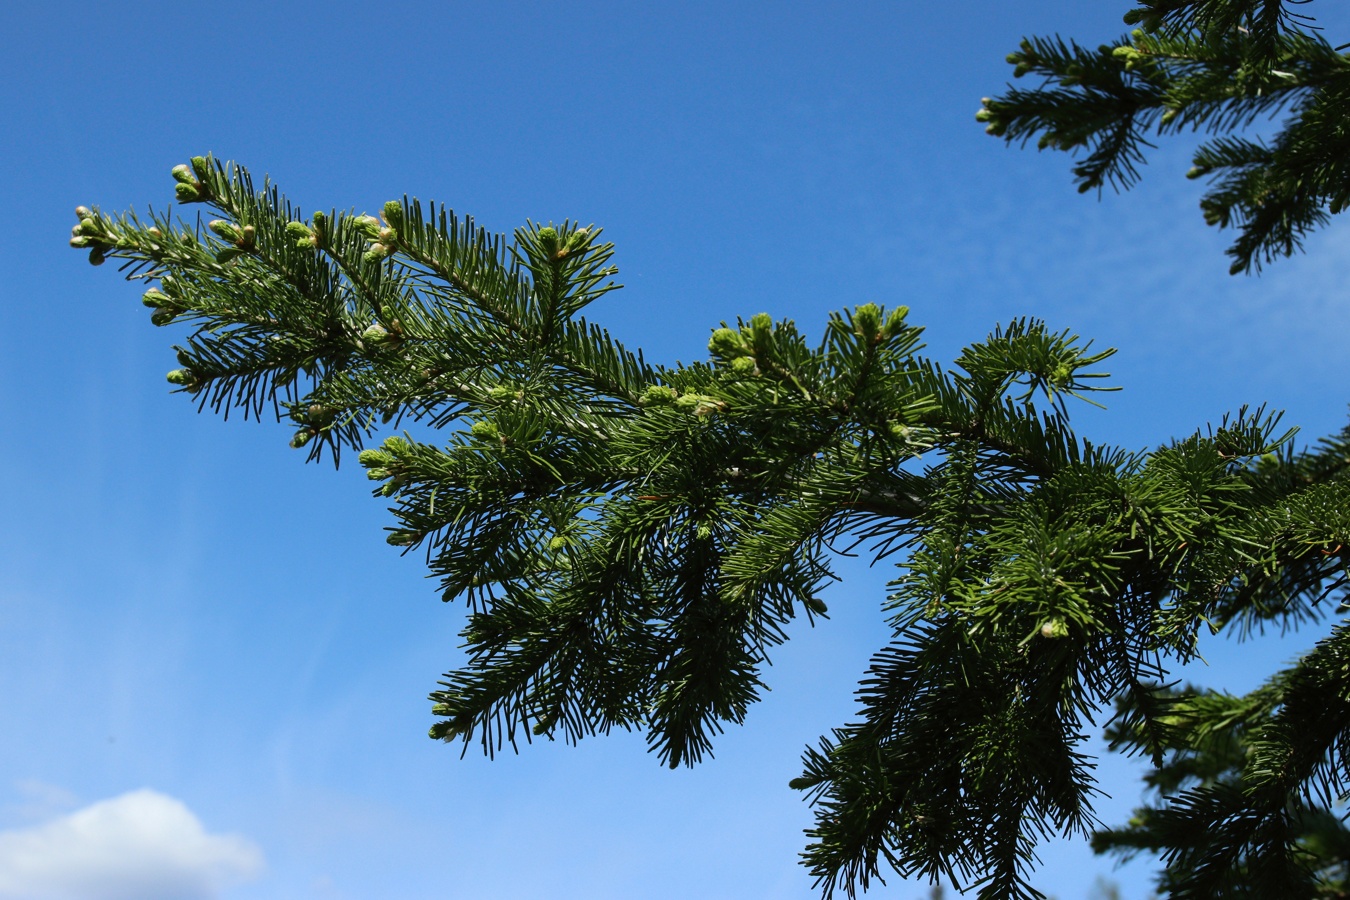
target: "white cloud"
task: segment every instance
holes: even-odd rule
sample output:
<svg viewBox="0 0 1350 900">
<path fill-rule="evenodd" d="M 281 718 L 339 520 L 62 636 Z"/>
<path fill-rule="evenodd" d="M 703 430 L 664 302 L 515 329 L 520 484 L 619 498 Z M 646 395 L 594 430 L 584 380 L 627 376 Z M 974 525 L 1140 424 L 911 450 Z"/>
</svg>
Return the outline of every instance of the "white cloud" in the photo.
<svg viewBox="0 0 1350 900">
<path fill-rule="evenodd" d="M 210 900 L 221 888 L 256 875 L 264 865 L 258 846 L 241 836 L 208 834 L 196 816 L 179 800 L 144 788 L 93 804 L 37 826 L 0 832 L 0 898 L 30 900 Z"/>
</svg>

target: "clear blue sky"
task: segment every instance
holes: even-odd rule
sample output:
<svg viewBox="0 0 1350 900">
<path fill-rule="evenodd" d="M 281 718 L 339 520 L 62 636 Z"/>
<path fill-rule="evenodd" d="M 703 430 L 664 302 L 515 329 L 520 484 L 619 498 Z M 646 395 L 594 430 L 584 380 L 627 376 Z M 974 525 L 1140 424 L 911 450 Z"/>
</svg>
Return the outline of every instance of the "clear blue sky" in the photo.
<svg viewBox="0 0 1350 900">
<path fill-rule="evenodd" d="M 173 196 L 169 168 L 207 150 L 271 174 L 301 207 L 374 209 L 404 192 L 445 202 L 495 230 L 568 217 L 605 226 L 627 286 L 590 313 L 656 362 L 699 359 L 717 322 L 767 309 L 817 334 L 829 311 L 862 302 L 907 303 L 939 360 L 1016 315 L 1036 315 L 1118 349 L 1109 411 L 1081 410 L 1077 424 L 1091 438 L 1139 449 L 1188 432 L 1245 403 L 1271 403 L 1311 438 L 1341 426 L 1347 397 L 1345 271 L 1350 229 L 1333 227 L 1259 279 L 1229 278 L 1222 235 L 1202 225 L 1184 146 L 1163 148 L 1137 192 L 1095 200 L 1074 193 L 1065 156 L 1007 149 L 973 121 L 980 97 L 1000 91 L 1009 74 L 1003 58 L 1024 34 L 1060 32 L 1094 43 L 1118 35 L 1126 2 L 772 3 L 140 3 L 17 4 L 6 13 L 0 93 L 0 504 L 0 896 L 175 898 L 808 898 L 815 896 L 797 859 L 810 813 L 788 786 L 804 746 L 851 716 L 853 685 L 885 635 L 880 608 L 888 573 L 851 567 L 828 601 L 834 618 L 783 647 L 767 677 L 774 692 L 694 771 L 663 770 L 636 735 L 533 747 L 490 763 L 427 739 L 429 689 L 457 662 L 463 607 L 441 603 L 418 558 L 402 558 L 381 539 L 388 517 L 359 470 L 305 467 L 281 426 L 204 417 L 163 382 L 182 331 L 151 328 L 137 290 L 65 247 L 75 205 L 161 207 Z M 1039 886 L 1063 900 L 1086 897 L 1098 872 L 1118 879 L 1128 899 L 1148 895 L 1146 868 L 1114 872 L 1080 843 L 1046 845 Z M 1303 635 L 1212 651 L 1206 682 L 1245 689 L 1313 638 Z M 1139 795 L 1124 763 L 1104 761 L 1102 817 L 1118 822 Z M 1312 9 L 1347 40 L 1347 13 L 1322 2 Z M 876 896 L 916 899 L 928 889 L 895 881 Z"/>
</svg>

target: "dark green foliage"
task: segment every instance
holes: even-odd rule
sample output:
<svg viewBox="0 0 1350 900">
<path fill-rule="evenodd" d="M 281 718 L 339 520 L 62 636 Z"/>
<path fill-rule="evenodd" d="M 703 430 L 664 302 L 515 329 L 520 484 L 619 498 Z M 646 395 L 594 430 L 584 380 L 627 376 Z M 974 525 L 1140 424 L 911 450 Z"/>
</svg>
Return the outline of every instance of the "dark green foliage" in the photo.
<svg viewBox="0 0 1350 900">
<path fill-rule="evenodd" d="M 1310 18 L 1282 3 L 1246 0 L 1155 0 L 1127 14 L 1126 22 L 1144 26 L 1120 42 L 1091 50 L 1061 39 L 1028 39 L 1009 59 L 1017 76 L 1041 74 L 1043 84 L 986 101 L 978 117 L 993 135 L 1023 142 L 1040 133 L 1040 147 L 1088 151 L 1073 171 L 1082 190 L 1134 183 L 1148 135 L 1202 129 L 1214 136 L 1199 147 L 1190 177 L 1211 177 L 1214 185 L 1201 202 L 1206 221 L 1240 232 L 1231 250 L 1234 273 L 1259 269 L 1262 262 L 1293 252 L 1304 235 L 1344 208 L 1350 195 L 1350 59 L 1323 39 Z M 1245 698 L 1191 687 L 1155 686 L 1123 693 L 1109 735 L 1116 749 L 1150 754 L 1155 767 L 1147 782 L 1156 794 L 1125 827 L 1098 830 L 1092 839 L 1097 850 L 1128 858 L 1142 851 L 1162 855 L 1161 887 L 1168 897 L 1339 898 L 1350 896 L 1350 836 L 1337 809 L 1346 795 L 1350 743 L 1350 633 L 1340 623 L 1313 651 Z M 1242 466 L 1233 500 L 1261 512 L 1245 517 L 1247 532 L 1227 549 L 1200 551 L 1173 575 L 1200 604 L 1180 604 L 1159 620 L 1156 634 L 1186 634 L 1186 614 L 1239 636 L 1268 627 L 1292 628 L 1342 613 L 1350 571 L 1350 436 L 1350 429 L 1301 454 L 1285 445 Z M 1249 436 L 1230 443 L 1222 429 L 1213 437 L 1221 458 L 1230 462 L 1252 446 Z M 1240 135 L 1258 120 L 1283 113 L 1286 121 L 1266 139 Z M 1193 519 L 1202 532 L 1223 527 L 1229 513 L 1215 509 Z M 1225 582 L 1205 573 L 1227 554 L 1236 576 Z"/>
<path fill-rule="evenodd" d="M 466 599 L 468 663 L 434 690 L 432 737 L 494 751 L 540 736 L 570 740 L 616 728 L 644 730 L 661 763 L 694 765 L 727 723 L 740 723 L 759 693 L 768 656 L 800 616 L 821 618 L 834 548 L 846 542 L 900 562 L 887 607 L 895 633 L 862 680 L 860 717 L 808 751 L 801 780 L 819 814 L 805 858 L 826 895 L 864 889 L 887 868 L 979 886 L 980 897 L 1038 897 L 1026 879 L 1036 842 L 1050 835 L 1092 831 L 1093 762 L 1080 749 L 1100 710 L 1124 703 L 1118 732 L 1161 763 L 1183 746 L 1182 700 L 1158 686 L 1169 663 L 1191 659 L 1202 625 L 1242 627 L 1313 620 L 1342 594 L 1348 530 L 1345 442 L 1297 455 L 1272 415 L 1244 410 L 1209 430 L 1142 455 L 1094 445 L 1070 430 L 1068 402 L 1097 390 L 1106 353 L 1033 320 L 1016 320 L 966 349 L 949 372 L 920 354 L 920 328 L 869 303 L 831 316 L 818 343 L 764 314 L 713 330 L 707 363 L 653 367 L 578 314 L 613 285 L 612 249 L 594 228 L 529 224 L 507 239 L 416 199 L 385 203 L 381 219 L 334 211 L 303 216 L 266 183 L 258 190 L 244 170 L 201 157 L 175 171 L 180 199 L 206 204 L 218 218 L 204 227 L 80 209 L 78 245 L 123 262 L 127 276 L 157 285 L 144 296 L 155 323 L 187 322 L 193 329 L 168 380 L 202 407 L 289 419 L 310 460 L 362 447 L 381 424 L 415 421 L 450 433 L 440 444 L 394 435 L 358 457 L 396 517 L 389 543 L 424 551 L 447 599 Z M 1164 814 L 1189 827 L 1246 803 L 1236 865 L 1245 876 L 1286 877 L 1304 831 L 1290 824 L 1286 797 L 1340 790 L 1343 705 L 1318 703 L 1328 672 L 1318 655 L 1282 680 L 1284 705 L 1260 738 L 1261 781 L 1214 782 Z M 1199 846 L 1178 856 L 1216 885 L 1240 870 Z M 1319 653 L 1340 667 L 1340 632 Z M 1301 696 L 1316 727 L 1296 720 Z"/>
<path fill-rule="evenodd" d="M 1239 232 L 1229 252 L 1233 273 L 1259 270 L 1262 264 L 1299 248 L 1304 237 L 1350 203 L 1350 58 L 1310 27 L 1311 19 L 1274 0 L 1157 0 L 1130 12 L 1125 21 L 1144 26 L 1114 43 L 1091 48 L 1058 38 L 1028 38 L 1008 59 L 1016 77 L 1037 76 L 1041 83 L 1030 89 L 1012 88 L 997 98 L 987 98 L 977 116 L 989 133 L 1020 144 L 1038 136 L 1038 147 L 1084 153 L 1072 170 L 1081 191 L 1128 187 L 1136 181 L 1150 137 L 1200 130 L 1212 136 L 1198 147 L 1188 178 L 1208 178 L 1212 185 L 1200 203 L 1206 223 Z M 1242 136 L 1252 125 L 1280 115 L 1284 121 L 1267 135 Z"/>
</svg>

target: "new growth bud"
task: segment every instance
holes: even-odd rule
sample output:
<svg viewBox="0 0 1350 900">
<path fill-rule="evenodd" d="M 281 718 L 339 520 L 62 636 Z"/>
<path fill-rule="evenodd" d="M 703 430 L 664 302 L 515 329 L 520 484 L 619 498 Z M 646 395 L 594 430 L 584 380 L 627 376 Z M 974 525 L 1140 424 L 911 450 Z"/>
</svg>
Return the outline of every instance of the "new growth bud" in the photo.
<svg viewBox="0 0 1350 900">
<path fill-rule="evenodd" d="M 396 347 L 399 342 L 398 335 L 390 332 L 381 324 L 373 324 L 362 332 L 361 339 L 366 346 L 373 347 L 387 346 Z"/>
<path fill-rule="evenodd" d="M 909 311 L 909 307 L 902 305 L 891 312 L 886 321 L 885 330 L 887 338 L 893 338 L 902 332 L 906 328 L 905 321 Z"/>
<path fill-rule="evenodd" d="M 316 232 L 303 222 L 297 221 L 290 221 L 286 226 L 286 231 L 288 235 L 295 239 L 295 246 L 304 249 L 318 246 Z"/>
<path fill-rule="evenodd" d="M 723 327 L 717 329 L 713 332 L 708 344 L 709 351 L 715 356 L 723 360 L 732 360 L 750 355 L 750 350 L 741 335 L 733 329 Z"/>
<path fill-rule="evenodd" d="M 852 322 L 854 333 L 865 340 L 871 342 L 876 341 L 880 335 L 881 321 L 881 311 L 875 304 L 869 303 L 858 307 L 852 312 Z"/>
<path fill-rule="evenodd" d="M 189 389 L 195 386 L 197 381 L 194 375 L 187 369 L 176 369 L 167 373 L 166 380 L 172 384 Z"/>
<path fill-rule="evenodd" d="M 751 318 L 749 325 L 749 335 L 750 343 L 756 356 L 762 359 L 767 357 L 772 347 L 773 339 L 773 325 L 772 318 L 766 313 L 758 313 Z"/>
<path fill-rule="evenodd" d="M 179 202 L 185 203 L 198 202 L 206 198 L 208 191 L 206 185 L 198 179 L 194 169 L 197 163 L 194 158 L 193 166 L 181 165 L 173 167 L 171 173 L 175 181 L 175 196 Z M 203 159 L 202 171 L 204 175 L 207 168 Z"/>
<path fill-rule="evenodd" d="M 473 423 L 470 429 L 470 433 L 474 438 L 485 441 L 490 441 L 500 439 L 500 433 L 498 427 L 493 423 L 485 421 L 478 421 Z"/>
<path fill-rule="evenodd" d="M 380 230 L 380 225 L 377 219 L 368 215 L 354 216 L 348 220 L 351 226 L 359 232 L 368 238 L 373 239 L 377 238 Z"/>
<path fill-rule="evenodd" d="M 238 242 L 241 238 L 242 234 L 238 226 L 233 223 L 223 220 L 213 220 L 208 223 L 208 228 L 217 235 L 223 239 L 232 243 Z"/>
<path fill-rule="evenodd" d="M 429 729 L 428 734 L 432 739 L 447 741 L 453 740 L 462 732 L 452 721 L 443 721 L 435 724 Z M 448 714 L 449 710 L 444 713 L 437 712 L 438 715 Z"/>
<path fill-rule="evenodd" d="M 1041 627 L 1040 632 L 1043 637 L 1051 639 L 1057 639 L 1069 636 L 1069 628 L 1066 622 L 1058 618 L 1052 618 L 1044 623 Z"/>
<path fill-rule="evenodd" d="M 679 396 L 674 401 L 675 408 L 690 412 L 697 417 L 702 418 L 709 416 L 725 408 L 725 403 L 717 398 L 706 395 L 693 393 L 687 393 Z"/>
<path fill-rule="evenodd" d="M 584 227 L 575 230 L 568 238 L 566 244 L 562 251 L 568 255 L 581 251 L 590 244 L 591 236 L 589 229 Z"/>
<path fill-rule="evenodd" d="M 664 385 L 653 385 L 646 388 L 639 400 L 639 405 L 645 407 L 666 406 L 675 402 L 679 395 L 675 389 Z"/>
<path fill-rule="evenodd" d="M 390 200 L 385 203 L 382 208 L 382 214 L 385 221 L 392 227 L 396 228 L 400 227 L 403 221 L 404 215 L 403 207 L 400 201 L 394 200 Z"/>
<path fill-rule="evenodd" d="M 371 448 L 361 451 L 358 455 L 358 460 L 361 465 L 366 467 L 379 466 L 383 466 L 390 461 L 391 457 L 385 452 L 378 449 Z"/>
<path fill-rule="evenodd" d="M 547 255 L 551 256 L 559 251 L 559 239 L 557 230 L 551 226 L 544 226 L 537 231 L 536 238 L 539 245 Z"/>
</svg>

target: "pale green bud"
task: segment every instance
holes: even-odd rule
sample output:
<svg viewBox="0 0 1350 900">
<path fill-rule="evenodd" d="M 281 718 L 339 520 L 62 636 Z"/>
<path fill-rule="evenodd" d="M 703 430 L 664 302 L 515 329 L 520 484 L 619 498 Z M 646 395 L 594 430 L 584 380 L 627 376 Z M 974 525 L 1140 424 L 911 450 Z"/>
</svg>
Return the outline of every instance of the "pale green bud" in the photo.
<svg viewBox="0 0 1350 900">
<path fill-rule="evenodd" d="M 70 238 L 69 245 L 73 248 L 84 248 L 89 246 L 93 243 L 92 238 L 84 235 L 78 235 Z"/>
<path fill-rule="evenodd" d="M 363 331 L 361 336 L 363 342 L 369 345 L 377 346 L 388 341 L 390 336 L 387 330 L 381 325 L 377 324 L 373 324 Z"/>
<path fill-rule="evenodd" d="M 539 245 L 547 254 L 552 255 L 558 251 L 559 247 L 559 240 L 557 230 L 551 226 L 546 226 L 539 229 L 536 236 Z"/>
<path fill-rule="evenodd" d="M 367 467 L 374 466 L 382 466 L 390 461 L 390 456 L 386 453 L 378 449 L 371 448 L 361 451 L 358 456 L 358 460 L 360 464 Z"/>
<path fill-rule="evenodd" d="M 496 440 L 501 436 L 498 427 L 493 423 L 485 421 L 478 421 L 473 423 L 470 429 L 470 434 L 475 438 L 486 441 Z"/>
<path fill-rule="evenodd" d="M 191 184 L 184 183 L 180 183 L 175 186 L 175 195 L 177 200 L 182 203 L 187 203 L 198 202 L 202 199 L 197 187 Z"/>
<path fill-rule="evenodd" d="M 194 173 L 200 179 L 205 179 L 210 171 L 210 167 L 208 159 L 203 156 L 195 156 L 190 159 L 190 163 Z"/>
<path fill-rule="evenodd" d="M 93 212 L 87 207 L 81 205 L 76 207 L 75 212 L 78 218 L 81 220 L 89 219 L 93 216 Z"/>
<path fill-rule="evenodd" d="M 297 221 L 292 221 L 287 223 L 285 231 L 294 238 L 307 238 L 312 236 L 313 232 L 311 228 L 303 222 Z"/>
<path fill-rule="evenodd" d="M 903 331 L 905 327 L 905 321 L 909 311 L 909 307 L 902 305 L 891 312 L 886 321 L 885 329 L 887 337 L 894 337 Z"/>
<path fill-rule="evenodd" d="M 394 227 L 398 227 L 403 222 L 404 211 L 401 202 L 397 200 L 390 200 L 383 205 L 382 212 L 383 217 L 387 223 Z"/>
<path fill-rule="evenodd" d="M 179 313 L 178 311 L 170 308 L 161 308 L 156 310 L 151 316 L 151 321 L 153 325 L 162 327 L 172 323 Z"/>
<path fill-rule="evenodd" d="M 171 173 L 176 182 L 184 184 L 193 185 L 196 179 L 192 170 L 188 165 L 179 164 L 171 169 Z"/>
<path fill-rule="evenodd" d="M 1063 638 L 1069 636 L 1070 631 L 1067 623 L 1058 618 L 1053 618 L 1046 621 L 1041 627 L 1040 632 L 1043 637 L 1053 639 Z"/>
<path fill-rule="evenodd" d="M 730 360 L 739 357 L 746 356 L 749 352 L 741 335 L 732 329 L 724 327 L 717 329 L 713 332 L 708 344 L 709 351 L 716 356 L 724 360 Z"/>
<path fill-rule="evenodd" d="M 713 397 L 701 394 L 689 393 L 677 397 L 674 401 L 674 406 L 679 409 L 691 412 L 700 417 L 708 415 L 722 408 L 725 404 Z"/>
<path fill-rule="evenodd" d="M 167 373 L 166 378 L 169 383 L 176 385 L 185 387 L 190 386 L 195 382 L 195 378 L 189 370 L 185 369 L 176 369 Z"/>
<path fill-rule="evenodd" d="M 881 311 L 875 304 L 869 303 L 858 307 L 853 311 L 852 318 L 855 333 L 866 340 L 873 341 L 878 337 L 881 324 Z"/>
<path fill-rule="evenodd" d="M 576 230 L 569 236 L 565 249 L 569 253 L 577 252 L 589 244 L 591 237 L 589 229 L 584 227 Z"/>
<path fill-rule="evenodd" d="M 379 234 L 380 226 L 379 221 L 374 217 L 367 215 L 355 216 L 350 220 L 351 226 L 361 233 L 372 239 L 376 238 Z"/>
<path fill-rule="evenodd" d="M 639 400 L 639 406 L 665 406 L 675 402 L 679 395 L 675 389 L 664 385 L 651 385 L 645 389 Z"/>
<path fill-rule="evenodd" d="M 735 374 L 745 376 L 753 375 L 757 368 L 754 358 L 746 355 L 732 360 L 730 365 L 731 369 Z"/>
<path fill-rule="evenodd" d="M 462 732 L 453 722 L 447 721 L 435 723 L 429 730 L 428 735 L 433 739 L 447 741 L 452 740 Z M 440 715 L 448 714 L 448 710 L 446 713 L 436 713 Z"/>
<path fill-rule="evenodd" d="M 168 305 L 172 302 L 169 297 L 158 290 L 152 289 L 144 293 L 142 300 L 143 305 L 148 307 L 157 309 Z"/>
<path fill-rule="evenodd" d="M 208 228 L 217 235 L 223 239 L 233 243 L 239 241 L 241 237 L 241 232 L 238 226 L 231 222 L 224 220 L 213 220 L 208 223 Z"/>
</svg>

